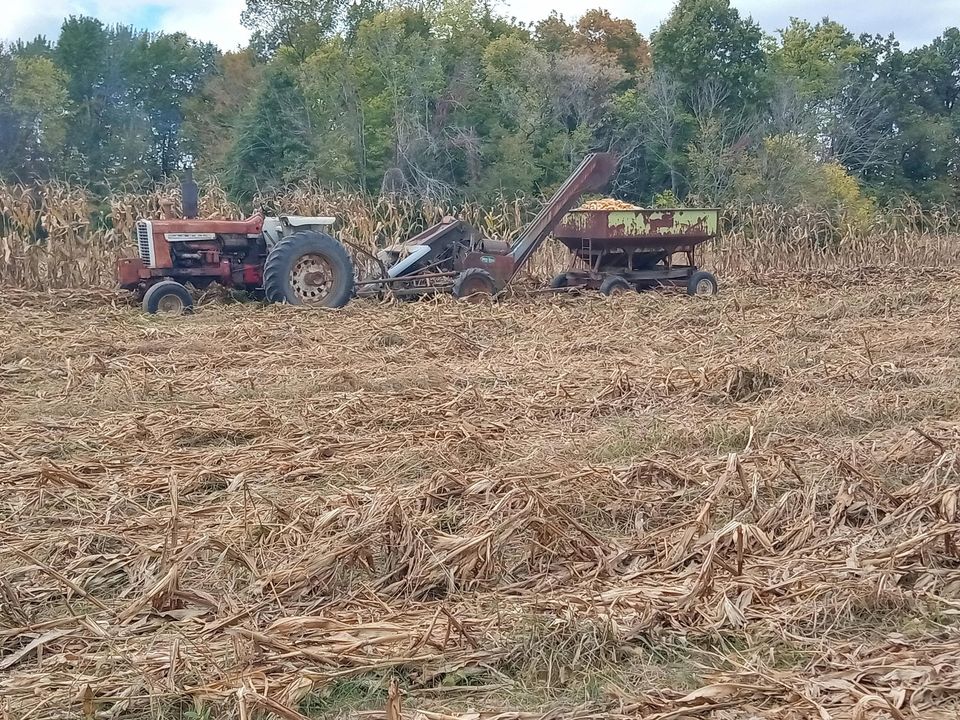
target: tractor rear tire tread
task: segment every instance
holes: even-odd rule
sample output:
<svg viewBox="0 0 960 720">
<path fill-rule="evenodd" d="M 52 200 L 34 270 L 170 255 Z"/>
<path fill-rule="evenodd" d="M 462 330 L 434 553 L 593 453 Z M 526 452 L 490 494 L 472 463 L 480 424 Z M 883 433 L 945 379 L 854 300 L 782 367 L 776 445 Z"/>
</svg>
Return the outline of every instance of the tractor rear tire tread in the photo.
<svg viewBox="0 0 960 720">
<path fill-rule="evenodd" d="M 324 233 L 308 230 L 301 230 L 279 241 L 269 252 L 264 266 L 263 281 L 267 302 L 297 305 L 303 304 L 290 287 L 290 272 L 297 258 L 305 254 L 313 254 L 322 255 L 331 267 L 334 275 L 334 287 L 319 305 L 331 308 L 340 308 L 347 304 L 354 295 L 354 266 L 351 258 L 343 246 L 332 237 Z"/>
<path fill-rule="evenodd" d="M 163 280 L 150 286 L 143 292 L 142 303 L 143 310 L 150 314 L 156 314 L 160 312 L 160 302 L 167 296 L 174 295 L 179 299 L 182 305 L 181 314 L 191 313 L 193 309 L 193 299 L 188 289 L 182 284 L 173 280 Z"/>
</svg>

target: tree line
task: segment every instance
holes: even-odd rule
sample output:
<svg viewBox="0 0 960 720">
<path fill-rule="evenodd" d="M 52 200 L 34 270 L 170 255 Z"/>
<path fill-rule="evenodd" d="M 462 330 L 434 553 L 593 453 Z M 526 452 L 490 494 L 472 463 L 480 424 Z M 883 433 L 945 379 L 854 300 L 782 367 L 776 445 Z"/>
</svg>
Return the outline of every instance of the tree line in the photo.
<svg viewBox="0 0 960 720">
<path fill-rule="evenodd" d="M 154 33 L 83 17 L 66 18 L 56 40 L 20 41 L 0 51 L 0 177 L 25 182 L 55 178 L 81 182 L 100 192 L 122 184 L 158 182 L 188 165 L 218 176 L 238 199 L 305 179 L 333 187 L 474 199 L 550 192 L 590 150 L 615 150 L 622 158 L 616 194 L 640 202 L 726 203 L 739 200 L 839 208 L 852 222 L 874 206 L 909 196 L 924 204 L 960 201 L 960 30 L 951 27 L 922 47 L 902 49 L 894 36 L 856 35 L 835 21 L 795 19 L 771 36 L 724 0 L 681 0 L 648 39 L 631 22 L 596 8 L 573 20 L 554 13 L 531 25 L 494 11 L 485 0 L 248 0 L 242 19 L 253 35 L 247 49 L 229 53 L 181 34 Z"/>
</svg>

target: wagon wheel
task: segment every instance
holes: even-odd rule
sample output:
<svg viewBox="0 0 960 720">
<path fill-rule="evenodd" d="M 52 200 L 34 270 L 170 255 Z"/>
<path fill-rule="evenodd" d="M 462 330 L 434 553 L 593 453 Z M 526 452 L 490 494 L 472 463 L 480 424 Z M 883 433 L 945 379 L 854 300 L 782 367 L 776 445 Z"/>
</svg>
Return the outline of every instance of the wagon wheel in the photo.
<svg viewBox="0 0 960 720">
<path fill-rule="evenodd" d="M 718 283 L 716 278 L 712 273 L 705 271 L 697 271 L 692 274 L 688 281 L 687 290 L 688 295 L 693 296 L 712 296 L 718 294 Z"/>
<path fill-rule="evenodd" d="M 599 289 L 600 293 L 606 296 L 616 296 L 624 294 L 635 289 L 633 285 L 624 277 L 617 275 L 613 275 L 606 278 L 602 283 Z"/>
<path fill-rule="evenodd" d="M 566 289 L 569 285 L 569 279 L 566 273 L 561 273 L 553 277 L 549 285 L 550 289 Z"/>
</svg>

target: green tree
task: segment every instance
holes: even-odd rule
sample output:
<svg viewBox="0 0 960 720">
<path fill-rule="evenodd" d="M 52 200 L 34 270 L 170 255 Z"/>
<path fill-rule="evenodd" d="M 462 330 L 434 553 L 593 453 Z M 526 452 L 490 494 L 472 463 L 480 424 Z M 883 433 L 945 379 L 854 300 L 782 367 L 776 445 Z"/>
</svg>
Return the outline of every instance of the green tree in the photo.
<svg viewBox="0 0 960 720">
<path fill-rule="evenodd" d="M 142 33 L 128 26 L 114 26 L 106 29 L 108 38 L 99 80 L 94 92 L 94 114 L 87 122 L 92 126 L 90 147 L 77 154 L 75 145 L 71 148 L 75 153 L 73 165 L 77 174 L 99 183 L 106 179 L 110 182 L 147 181 L 155 175 L 150 159 L 153 137 L 148 116 L 137 103 L 131 87 L 131 78 L 128 69 L 129 59 L 141 45 Z"/>
<path fill-rule="evenodd" d="M 960 96 L 960 29 L 953 27 L 946 30 L 929 44 L 912 51 L 906 55 L 903 72 L 910 77 L 912 85 L 903 89 L 910 100 L 927 113 L 934 115 L 949 116 L 955 112 Z"/>
<path fill-rule="evenodd" d="M 184 121 L 183 106 L 188 97 L 200 92 L 207 78 L 214 70 L 218 52 L 212 45 L 195 41 L 180 32 L 176 34 L 143 35 L 127 58 L 126 67 L 133 99 L 149 122 L 153 139 L 151 154 L 151 173 L 156 178 L 167 176 L 177 170 L 181 162 L 180 131 Z"/>
<path fill-rule="evenodd" d="M 679 0 L 668 18 L 652 36 L 653 65 L 660 71 L 666 73 L 683 87 L 688 96 L 692 95 L 696 88 L 706 82 L 719 84 L 723 89 L 726 106 L 738 110 L 756 105 L 765 95 L 764 79 L 766 70 L 766 58 L 761 45 L 762 34 L 758 25 L 749 18 L 744 19 L 728 0 Z"/>
<path fill-rule="evenodd" d="M 290 49 L 301 62 L 318 49 L 325 40 L 340 32 L 352 38 L 361 22 L 374 16 L 385 8 L 384 0 L 247 0 L 241 18 L 243 25 L 252 31 L 252 44 L 260 53 L 270 56 L 282 47 Z"/>
<path fill-rule="evenodd" d="M 535 24 L 534 38 L 539 49 L 544 52 L 553 53 L 574 48 L 579 43 L 579 38 L 574 27 L 565 20 L 563 15 L 554 10 L 545 18 Z"/>
<path fill-rule="evenodd" d="M 373 125 L 378 128 L 377 137 L 382 139 L 386 133 L 383 116 L 375 113 L 369 117 L 366 111 L 369 106 L 347 44 L 342 39 L 335 39 L 321 47 L 302 67 L 301 83 L 311 113 L 314 138 L 323 161 L 318 170 L 318 179 L 327 184 L 367 188 L 368 179 L 374 182 L 382 160 L 374 159 L 376 167 L 369 174 L 367 141 L 375 134 Z"/>
<path fill-rule="evenodd" d="M 826 18 L 814 25 L 805 20 L 791 17 L 790 26 L 780 31 L 780 42 L 771 55 L 771 62 L 780 73 L 796 79 L 802 97 L 822 98 L 835 92 L 848 69 L 855 66 L 867 51 L 843 25 Z"/>
<path fill-rule="evenodd" d="M 174 171 L 181 161 L 180 133 L 184 118 L 184 103 L 201 89 L 206 77 L 213 69 L 218 53 L 212 46 L 194 41 L 181 34 L 172 35 L 143 33 L 124 26 L 106 27 L 98 20 L 87 17 L 70 17 L 63 23 L 53 57 L 66 77 L 72 107 L 67 124 L 63 171 L 101 188 L 117 181 L 157 179 Z"/>
<path fill-rule="evenodd" d="M 118 115 L 114 111 L 119 98 L 109 95 L 105 83 L 107 72 L 107 58 L 113 38 L 101 22 L 93 18 L 70 16 L 62 25 L 55 53 L 56 62 L 69 79 L 67 85 L 73 109 L 69 122 L 66 138 L 67 150 L 66 171 L 85 180 L 93 179 L 91 169 L 102 175 L 114 175 L 103 148 L 110 143 L 110 128 L 117 126 Z"/>
<path fill-rule="evenodd" d="M 532 41 L 519 34 L 500 37 L 490 43 L 484 55 L 483 72 L 495 112 L 488 124 L 491 130 L 485 153 L 494 160 L 481 187 L 481 194 L 495 192 L 545 192 L 561 181 L 584 154 L 592 149 L 615 94 L 615 88 L 628 76 L 611 53 L 592 51 L 583 47 L 546 54 Z"/>
<path fill-rule="evenodd" d="M 546 119 L 549 108 L 551 88 L 547 85 L 548 59 L 531 43 L 516 34 L 496 39 L 487 46 L 483 58 L 483 72 L 490 91 L 498 100 L 500 122 L 510 129 L 532 134 Z"/>
<path fill-rule="evenodd" d="M 12 54 L 19 57 L 41 57 L 50 58 L 54 53 L 54 45 L 43 35 L 38 35 L 30 41 L 24 41 L 20 38 L 12 45 Z"/>
<path fill-rule="evenodd" d="M 333 182 L 351 181 L 370 190 L 404 187 L 426 194 L 451 194 L 458 188 L 477 187 L 483 173 L 481 157 L 491 163 L 490 135 L 499 134 L 500 113 L 504 106 L 496 89 L 484 81 L 483 62 L 490 43 L 508 37 L 526 38 L 524 31 L 492 14 L 482 3 L 465 0 L 444 3 L 433 9 L 398 7 L 360 22 L 354 33 L 324 41 L 302 66 L 301 84 L 307 99 L 316 140 L 326 159 L 318 175 Z"/>
<path fill-rule="evenodd" d="M 473 195 L 486 192 L 491 164 L 497 155 L 497 137 L 502 136 L 500 94 L 486 80 L 483 68 L 485 55 L 490 44 L 505 37 L 516 37 L 525 41 L 530 39 L 530 32 L 509 19 L 500 17 L 491 11 L 489 3 L 464 0 L 457 2 L 446 2 L 431 16 L 432 32 L 437 39 L 437 50 L 444 79 L 431 117 L 431 133 L 438 143 L 449 183 L 460 192 Z"/>
<path fill-rule="evenodd" d="M 365 113 L 373 123 L 366 141 L 369 185 L 377 187 L 388 169 L 398 169 L 413 187 L 426 194 L 442 194 L 450 191 L 442 170 L 443 157 L 431 127 L 432 109 L 444 83 L 434 35 L 428 19 L 420 11 L 402 8 L 381 13 L 360 25 L 357 34 L 354 62 L 363 90 Z"/>
<path fill-rule="evenodd" d="M 265 69 L 263 78 L 253 100 L 239 118 L 235 140 L 227 160 L 229 185 L 240 195 L 249 198 L 258 190 L 274 187 L 297 180 L 306 179 L 304 169 L 311 166 L 313 131 L 305 97 L 298 82 L 296 67 L 282 53 Z"/>
<path fill-rule="evenodd" d="M 857 229 L 867 229 L 875 214 L 875 204 L 864 195 L 858 182 L 839 164 L 821 162 L 805 137 L 794 136 L 772 136 L 763 139 L 756 154 L 742 161 L 734 179 L 739 197 L 749 201 L 792 208 L 798 207 L 826 211 L 835 221 Z"/>
<path fill-rule="evenodd" d="M 69 77 L 68 87 L 72 101 L 80 108 L 90 113 L 90 106 L 103 82 L 104 66 L 108 48 L 111 38 L 103 24 L 95 18 L 70 16 L 62 25 L 54 55 L 58 64 Z"/>
<path fill-rule="evenodd" d="M 14 169 L 19 176 L 48 176 L 56 173 L 58 167 L 57 163 L 63 152 L 68 107 L 67 78 L 49 57 L 28 55 L 13 58 L 9 70 L 9 110 L 12 116 L 11 122 Z"/>
<path fill-rule="evenodd" d="M 259 86 L 262 75 L 262 66 L 256 63 L 254 53 L 250 50 L 226 53 L 217 59 L 214 68 L 206 78 L 201 89 L 187 98 L 183 105 L 184 123 L 181 131 L 183 151 L 195 158 L 199 167 L 211 172 L 227 170 L 227 161 L 237 120 L 249 105 L 252 90 Z"/>
<path fill-rule="evenodd" d="M 894 47 L 878 65 L 877 72 L 888 91 L 884 99 L 885 108 L 891 113 L 890 134 L 893 138 L 892 154 L 895 161 L 895 170 L 882 173 L 874 180 L 885 194 L 908 192 L 930 201 L 956 200 L 960 194 L 960 114 L 956 102 L 960 96 L 960 29 L 950 28 L 929 44 L 904 53 Z"/>
</svg>

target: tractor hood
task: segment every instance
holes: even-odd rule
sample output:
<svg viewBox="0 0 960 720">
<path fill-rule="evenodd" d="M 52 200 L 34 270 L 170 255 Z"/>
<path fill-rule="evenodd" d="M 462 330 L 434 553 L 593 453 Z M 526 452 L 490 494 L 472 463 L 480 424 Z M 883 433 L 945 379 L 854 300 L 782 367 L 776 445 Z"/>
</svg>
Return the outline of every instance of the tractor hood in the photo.
<svg viewBox="0 0 960 720">
<path fill-rule="evenodd" d="M 262 230 L 264 220 L 262 216 L 256 215 L 244 220 L 237 221 L 223 220 L 189 219 L 172 219 L 141 221 L 149 223 L 153 235 L 191 235 L 212 233 L 219 235 L 233 234 L 248 235 L 259 235 Z"/>
</svg>

